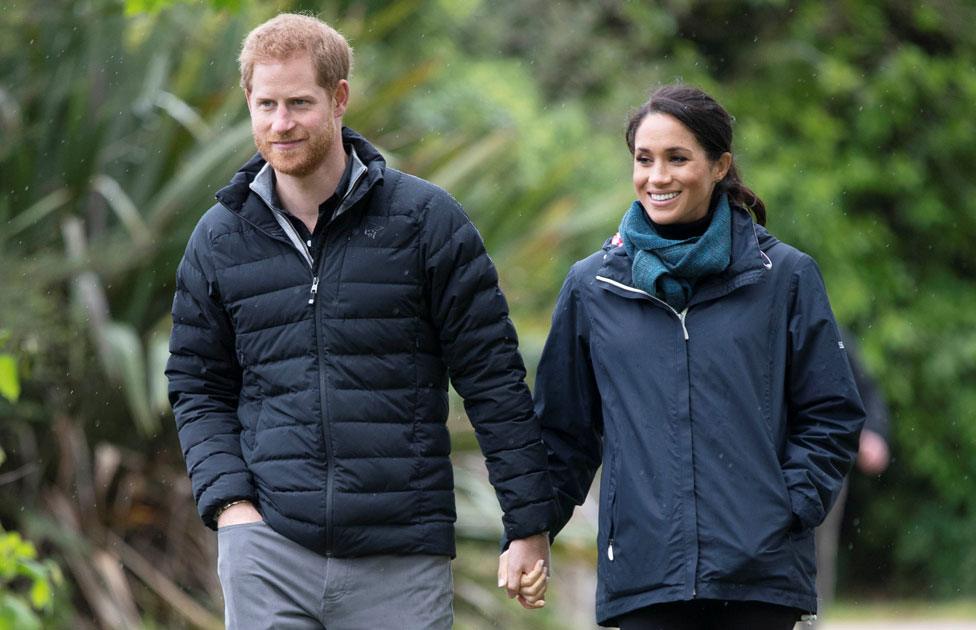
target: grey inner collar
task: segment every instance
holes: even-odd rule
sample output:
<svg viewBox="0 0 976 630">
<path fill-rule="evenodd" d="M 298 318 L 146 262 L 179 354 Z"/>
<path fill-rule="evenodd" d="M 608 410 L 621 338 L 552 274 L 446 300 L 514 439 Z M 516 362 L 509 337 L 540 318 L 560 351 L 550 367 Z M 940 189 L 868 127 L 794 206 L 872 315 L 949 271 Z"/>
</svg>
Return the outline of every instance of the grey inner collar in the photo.
<svg viewBox="0 0 976 630">
<path fill-rule="evenodd" d="M 262 199 L 274 212 L 286 212 L 281 206 L 275 190 L 275 181 L 273 169 L 267 161 L 249 185 L 250 189 Z M 349 158 L 353 162 L 349 180 L 346 188 L 341 197 L 343 201 L 350 195 L 367 169 L 359 157 L 354 147 L 349 146 Z"/>
<path fill-rule="evenodd" d="M 284 215 L 287 211 L 281 208 L 275 189 L 274 171 L 267 161 L 248 187 L 263 200 L 290 241 L 306 261 L 310 268 L 314 266 L 312 258 L 307 245 L 301 238 L 292 224 Z M 367 169 L 358 156 L 354 147 L 350 146 L 349 158 L 353 162 L 348 185 L 342 195 L 340 203 L 334 216 L 336 216 L 345 210 L 344 205 L 346 200 L 358 184 L 362 176 Z"/>
</svg>

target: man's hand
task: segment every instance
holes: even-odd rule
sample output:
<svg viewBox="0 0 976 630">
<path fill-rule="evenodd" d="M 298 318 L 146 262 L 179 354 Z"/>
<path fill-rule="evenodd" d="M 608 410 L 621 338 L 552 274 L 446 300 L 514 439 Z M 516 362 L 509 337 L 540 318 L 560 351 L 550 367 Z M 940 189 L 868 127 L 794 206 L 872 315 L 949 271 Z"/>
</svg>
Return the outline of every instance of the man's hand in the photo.
<svg viewBox="0 0 976 630">
<path fill-rule="evenodd" d="M 890 453 L 887 442 L 880 434 L 870 430 L 862 430 L 860 438 L 859 450 L 857 458 L 857 467 L 866 475 L 878 475 L 885 471 L 890 461 Z"/>
<path fill-rule="evenodd" d="M 545 604 L 544 596 L 548 585 L 549 573 L 549 545 L 548 536 L 546 532 L 510 542 L 509 549 L 499 557 L 498 582 L 499 588 L 505 588 L 509 597 L 516 598 L 525 609 L 542 608 Z"/>
<path fill-rule="evenodd" d="M 250 501 L 242 501 L 227 508 L 220 513 L 217 523 L 218 529 L 226 526 L 250 523 L 262 521 L 263 518 Z"/>
</svg>

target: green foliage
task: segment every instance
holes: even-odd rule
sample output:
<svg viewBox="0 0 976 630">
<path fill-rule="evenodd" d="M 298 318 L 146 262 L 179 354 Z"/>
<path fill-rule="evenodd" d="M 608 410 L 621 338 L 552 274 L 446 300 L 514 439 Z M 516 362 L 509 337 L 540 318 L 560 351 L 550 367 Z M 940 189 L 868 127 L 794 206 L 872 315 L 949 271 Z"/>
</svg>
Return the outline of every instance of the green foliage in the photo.
<svg viewBox="0 0 976 630">
<path fill-rule="evenodd" d="M 32 543 L 23 539 L 19 533 L 6 531 L 0 527 L 0 630 L 29 630 L 41 627 L 42 616 L 48 615 L 51 611 L 53 603 L 53 588 L 62 582 L 61 574 L 56 564 L 50 561 L 38 561 L 37 552 Z"/>
<path fill-rule="evenodd" d="M 0 352 L 0 397 L 6 398 L 9 402 L 16 402 L 20 395 L 21 388 L 16 358 L 12 354 Z M 4 329 L 0 328 L 0 350 L 2 350 L 10 336 L 10 333 Z M 2 464 L 2 456 L 0 456 L 0 464 Z"/>
<path fill-rule="evenodd" d="M 2 396 L 11 402 L 16 402 L 20 394 L 20 383 L 18 375 L 16 360 L 12 354 L 0 353 L 0 396 Z"/>
<path fill-rule="evenodd" d="M 162 375 L 175 268 L 190 231 L 219 188 L 253 149 L 236 73 L 236 49 L 247 30 L 277 10 L 303 10 L 321 15 L 348 36 L 357 53 L 348 123 L 377 143 L 392 165 L 445 186 L 461 201 L 480 229 L 498 266 L 529 366 L 538 359 L 556 293 L 570 264 L 598 248 L 613 233 L 633 194 L 622 125 L 654 85 L 681 79 L 711 90 L 736 117 L 737 160 L 746 180 L 768 204 L 772 232 L 818 259 L 838 317 L 860 336 L 862 351 L 891 403 L 895 464 L 881 481 L 859 479 L 854 485 L 856 527 L 842 587 L 875 589 L 880 569 L 887 594 L 976 595 L 976 548 L 969 534 L 976 530 L 976 367 L 976 179 L 974 103 L 976 97 L 976 8 L 966 0 L 821 2 L 668 0 L 660 3 L 523 0 L 517 3 L 427 0 L 256 3 L 244 0 L 57 0 L 41 3 L 13 0 L 0 9 L 0 326 L 7 333 L 0 353 L 0 428 L 11 464 L 32 459 L 10 444 L 37 444 L 45 483 L 63 476 L 56 449 L 72 441 L 52 436 L 53 418 L 76 418 L 90 441 L 121 445 L 181 465 Z M 472 474 L 460 473 L 462 533 L 470 544 L 493 535 L 484 525 L 491 496 Z M 38 487 L 15 498 L 12 487 L 0 487 L 0 513 L 18 519 L 9 505 L 35 505 Z M 465 605 L 463 623 L 474 625 L 485 616 L 476 593 Z M 451 420 L 459 451 L 476 448 L 463 422 Z M 138 517 L 122 510 L 111 515 L 122 538 Z M 480 581 L 479 568 L 461 566 L 458 573 Z"/>
<path fill-rule="evenodd" d="M 178 3 L 188 3 L 194 0 L 124 0 L 124 7 L 127 15 L 134 15 L 144 13 L 157 13 Z M 239 11 L 244 3 L 243 0 L 206 0 L 207 4 L 216 9 L 223 9 L 233 11 Z"/>
</svg>

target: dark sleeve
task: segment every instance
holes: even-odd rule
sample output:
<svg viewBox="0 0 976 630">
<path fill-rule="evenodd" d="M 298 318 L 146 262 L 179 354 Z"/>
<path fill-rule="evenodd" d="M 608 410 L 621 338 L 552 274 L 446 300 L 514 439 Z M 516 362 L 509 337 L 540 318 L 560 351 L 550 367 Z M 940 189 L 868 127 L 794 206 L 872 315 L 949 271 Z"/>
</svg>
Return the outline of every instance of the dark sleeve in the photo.
<svg viewBox="0 0 976 630">
<path fill-rule="evenodd" d="M 227 503 L 237 499 L 255 500 L 255 492 L 250 474 L 242 458 L 240 440 L 241 428 L 237 413 L 241 381 L 241 369 L 235 355 L 234 333 L 226 311 L 222 308 L 210 258 L 209 243 L 205 229 L 201 223 L 194 232 L 178 269 L 172 314 L 173 324 L 166 374 L 169 381 L 169 398 L 174 411 L 182 450 L 200 516 L 208 527 L 215 528 L 214 512 Z"/>
<path fill-rule="evenodd" d="M 842 334 L 856 384 L 866 412 L 866 420 L 863 428 L 879 435 L 887 441 L 889 433 L 889 415 L 886 403 L 878 385 L 865 368 L 858 345 L 850 331 L 842 329 Z"/>
<path fill-rule="evenodd" d="M 428 205 L 424 219 L 422 244 L 427 276 L 432 321 L 438 332 L 443 355 L 454 387 L 461 396 L 487 464 L 489 478 L 502 508 L 505 534 L 511 541 L 548 530 L 552 511 L 552 491 L 548 478 L 545 453 L 538 420 L 533 412 L 531 396 L 525 381 L 525 370 L 507 303 L 498 285 L 497 273 L 485 250 L 481 237 L 455 200 L 439 190 Z"/>
<path fill-rule="evenodd" d="M 602 407 L 589 350 L 589 326 L 576 286 L 576 266 L 567 276 L 556 303 L 550 330 L 539 365 L 535 385 L 535 408 L 542 424 L 543 438 L 547 448 L 549 473 L 555 491 L 556 509 L 550 534 L 553 539 L 571 518 L 574 508 L 584 502 L 602 458 L 602 440 L 603 428 Z"/>
<path fill-rule="evenodd" d="M 803 528 L 813 528 L 822 522 L 837 496 L 857 451 L 859 434 L 865 415 L 841 337 L 831 309 L 819 270 L 812 259 L 804 257 L 794 271 L 791 287 L 791 307 L 789 323 L 789 361 L 788 365 L 789 435 L 782 466 L 793 510 Z"/>
</svg>

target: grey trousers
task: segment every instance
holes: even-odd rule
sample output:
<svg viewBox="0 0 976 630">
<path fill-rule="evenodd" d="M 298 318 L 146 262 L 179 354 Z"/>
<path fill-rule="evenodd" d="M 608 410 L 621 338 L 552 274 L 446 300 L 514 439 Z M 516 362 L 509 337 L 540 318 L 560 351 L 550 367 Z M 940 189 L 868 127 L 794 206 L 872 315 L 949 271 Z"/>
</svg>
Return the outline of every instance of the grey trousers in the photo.
<svg viewBox="0 0 976 630">
<path fill-rule="evenodd" d="M 227 526 L 218 530 L 218 572 L 225 600 L 225 622 L 228 630 L 299 630 L 311 629 L 342 630 L 394 628 L 398 630 L 423 629 L 450 629 L 453 622 L 453 584 L 450 558 L 445 556 L 387 555 L 340 559 L 321 556 L 282 536 L 262 522 Z"/>
</svg>

